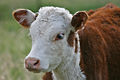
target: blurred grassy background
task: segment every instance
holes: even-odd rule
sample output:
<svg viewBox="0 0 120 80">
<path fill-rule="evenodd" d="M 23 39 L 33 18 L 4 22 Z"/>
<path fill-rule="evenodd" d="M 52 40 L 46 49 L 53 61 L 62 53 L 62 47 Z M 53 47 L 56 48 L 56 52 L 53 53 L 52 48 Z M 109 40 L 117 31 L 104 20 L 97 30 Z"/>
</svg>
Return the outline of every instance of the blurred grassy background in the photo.
<svg viewBox="0 0 120 80">
<path fill-rule="evenodd" d="M 40 80 L 42 74 L 37 74 L 31 73 L 25 70 L 24 67 L 24 58 L 29 52 L 31 48 L 31 41 L 28 36 L 28 30 L 25 29 L 25 30 L 12 18 L 12 14 L 11 14 L 13 10 L 20 8 L 26 8 L 30 9 L 35 12 L 37 12 L 40 7 L 47 6 L 56 6 L 65 8 L 69 10 L 72 14 L 76 12 L 76 11 L 83 10 L 95 9 L 101 7 L 110 2 L 111 2 L 119 6 L 120 6 L 120 0 L 1 0 L 0 3 L 0 80 Z"/>
</svg>

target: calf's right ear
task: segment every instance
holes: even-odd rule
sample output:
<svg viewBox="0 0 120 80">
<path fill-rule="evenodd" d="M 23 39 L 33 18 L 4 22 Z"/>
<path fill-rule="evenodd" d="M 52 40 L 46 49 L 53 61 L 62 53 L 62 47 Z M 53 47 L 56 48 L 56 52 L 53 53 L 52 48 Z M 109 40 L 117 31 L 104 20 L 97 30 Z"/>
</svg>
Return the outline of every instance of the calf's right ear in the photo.
<svg viewBox="0 0 120 80">
<path fill-rule="evenodd" d="M 13 12 L 12 14 L 13 16 L 19 24 L 20 24 L 25 28 L 29 28 L 31 24 L 35 19 L 35 13 L 34 13 L 31 11 L 27 9 L 18 9 L 14 11 Z"/>
</svg>

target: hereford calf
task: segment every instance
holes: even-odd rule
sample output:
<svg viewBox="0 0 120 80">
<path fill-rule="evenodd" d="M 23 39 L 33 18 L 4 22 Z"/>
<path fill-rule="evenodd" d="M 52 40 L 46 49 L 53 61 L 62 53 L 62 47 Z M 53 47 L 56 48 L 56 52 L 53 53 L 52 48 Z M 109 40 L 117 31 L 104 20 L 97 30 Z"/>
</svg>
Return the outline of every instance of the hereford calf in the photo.
<svg viewBox="0 0 120 80">
<path fill-rule="evenodd" d="M 111 4 L 109 4 L 104 7 L 93 11 L 92 10 L 87 13 L 85 12 L 78 12 L 73 16 L 66 10 L 62 8 L 54 7 L 46 7 L 40 8 L 39 12 L 36 14 L 29 10 L 25 9 L 19 9 L 13 12 L 13 13 L 14 18 L 24 27 L 29 28 L 31 37 L 32 39 L 32 48 L 29 54 L 25 59 L 25 67 L 30 71 L 39 73 L 40 72 L 47 72 L 45 76 L 44 75 L 43 80 L 120 80 L 120 27 L 120 8 L 117 7 Z"/>
</svg>

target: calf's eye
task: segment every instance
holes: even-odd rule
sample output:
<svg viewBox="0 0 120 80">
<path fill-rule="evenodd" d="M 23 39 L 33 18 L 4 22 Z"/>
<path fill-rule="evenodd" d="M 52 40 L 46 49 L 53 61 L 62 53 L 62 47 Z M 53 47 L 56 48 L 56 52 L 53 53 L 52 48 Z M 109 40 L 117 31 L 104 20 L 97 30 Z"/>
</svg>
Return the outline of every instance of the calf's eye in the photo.
<svg viewBox="0 0 120 80">
<path fill-rule="evenodd" d="M 64 33 L 60 33 L 56 35 L 55 40 L 60 40 L 64 38 Z"/>
</svg>

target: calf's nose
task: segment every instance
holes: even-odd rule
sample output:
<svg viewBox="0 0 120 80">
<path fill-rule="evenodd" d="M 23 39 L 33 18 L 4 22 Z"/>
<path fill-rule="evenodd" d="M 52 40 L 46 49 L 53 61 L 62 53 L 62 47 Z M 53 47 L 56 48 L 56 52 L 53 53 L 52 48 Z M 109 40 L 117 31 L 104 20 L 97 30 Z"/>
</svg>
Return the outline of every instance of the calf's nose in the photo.
<svg viewBox="0 0 120 80">
<path fill-rule="evenodd" d="M 32 58 L 28 57 L 30 58 L 25 59 L 25 65 L 26 69 L 28 69 L 30 71 L 38 71 L 40 66 L 40 60 L 35 58 Z"/>
</svg>

